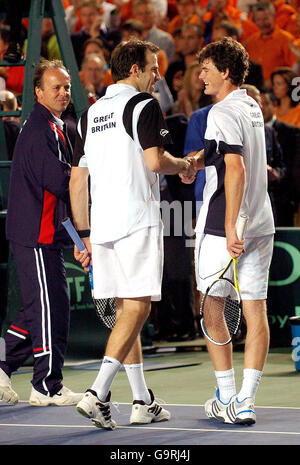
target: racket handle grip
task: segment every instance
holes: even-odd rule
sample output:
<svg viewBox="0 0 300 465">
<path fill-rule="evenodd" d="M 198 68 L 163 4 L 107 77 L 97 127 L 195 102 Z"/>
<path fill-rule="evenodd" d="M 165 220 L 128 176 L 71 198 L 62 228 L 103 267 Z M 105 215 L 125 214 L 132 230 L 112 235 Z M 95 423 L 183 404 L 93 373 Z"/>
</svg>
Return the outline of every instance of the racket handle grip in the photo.
<svg viewBox="0 0 300 465">
<path fill-rule="evenodd" d="M 244 235 L 245 227 L 246 229 L 247 222 L 249 218 L 246 214 L 241 214 L 238 219 L 237 228 L 237 235 L 239 240 L 242 240 Z"/>
<path fill-rule="evenodd" d="M 81 252 L 82 252 L 87 249 L 86 248 L 83 242 L 79 236 L 72 223 L 70 219 L 71 218 L 66 218 L 66 219 L 62 221 L 62 225 L 64 226 L 72 240 L 79 250 Z"/>
</svg>

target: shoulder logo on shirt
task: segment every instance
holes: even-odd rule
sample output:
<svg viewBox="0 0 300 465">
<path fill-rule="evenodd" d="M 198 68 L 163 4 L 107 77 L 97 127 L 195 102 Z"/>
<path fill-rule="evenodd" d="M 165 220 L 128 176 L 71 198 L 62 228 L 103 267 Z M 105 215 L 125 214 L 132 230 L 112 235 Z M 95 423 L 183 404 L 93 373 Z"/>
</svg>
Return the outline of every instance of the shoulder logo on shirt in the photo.
<svg viewBox="0 0 300 465">
<path fill-rule="evenodd" d="M 161 129 L 160 131 L 160 135 L 163 137 L 165 137 L 168 133 L 169 135 L 169 131 L 165 129 Z"/>
</svg>

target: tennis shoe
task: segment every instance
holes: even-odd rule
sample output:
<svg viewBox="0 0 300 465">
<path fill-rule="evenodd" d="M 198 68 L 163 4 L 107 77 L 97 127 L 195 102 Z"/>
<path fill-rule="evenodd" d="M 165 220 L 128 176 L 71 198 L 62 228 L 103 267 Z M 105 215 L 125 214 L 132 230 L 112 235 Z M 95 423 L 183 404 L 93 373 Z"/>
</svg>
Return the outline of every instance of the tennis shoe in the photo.
<svg viewBox="0 0 300 465">
<path fill-rule="evenodd" d="M 116 428 L 116 423 L 111 418 L 110 405 L 110 401 L 111 393 L 109 392 L 105 402 L 100 401 L 97 396 L 95 391 L 88 389 L 81 400 L 77 405 L 76 409 L 78 413 L 79 413 L 87 418 L 91 419 L 96 427 L 105 429 L 112 430 Z"/>
<path fill-rule="evenodd" d="M 251 397 L 246 398 L 240 402 L 236 396 L 234 396 L 229 405 L 226 409 L 226 419 L 225 423 L 230 423 L 250 426 L 256 422 L 256 415 L 254 407 L 254 401 Z"/>
<path fill-rule="evenodd" d="M 14 405 L 19 402 L 19 397 L 17 393 L 12 389 L 11 385 L 11 381 L 7 374 L 3 371 L 5 370 L 0 369 L 0 401 L 3 401 L 7 403 L 7 404 Z"/>
<path fill-rule="evenodd" d="M 153 392 L 149 389 L 150 398 L 152 403 L 148 404 L 141 400 L 133 400 L 132 410 L 130 418 L 130 424 L 148 424 L 152 422 L 156 422 L 167 421 L 172 417 L 169 411 L 165 409 L 159 404 L 164 402 L 158 399 L 155 399 Z"/>
<path fill-rule="evenodd" d="M 226 409 L 230 404 L 232 399 L 232 397 L 228 403 L 223 403 L 220 398 L 219 389 L 217 389 L 216 392 L 215 396 L 207 401 L 206 402 L 204 406 L 205 412 L 208 418 L 213 418 L 223 422 L 225 422 Z"/>
<path fill-rule="evenodd" d="M 83 393 L 75 393 L 66 387 L 64 385 L 59 392 L 52 396 L 47 396 L 41 393 L 32 387 L 31 394 L 29 400 L 29 404 L 33 406 L 48 406 L 52 405 L 61 406 L 66 406 L 75 405 L 81 400 L 84 395 Z"/>
</svg>

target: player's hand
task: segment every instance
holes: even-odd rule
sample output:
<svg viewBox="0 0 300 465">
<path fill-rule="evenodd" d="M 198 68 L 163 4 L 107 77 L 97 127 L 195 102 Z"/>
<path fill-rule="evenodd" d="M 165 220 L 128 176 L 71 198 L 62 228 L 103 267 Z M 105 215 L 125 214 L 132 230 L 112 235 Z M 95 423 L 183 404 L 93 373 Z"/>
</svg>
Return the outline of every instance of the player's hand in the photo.
<svg viewBox="0 0 300 465">
<path fill-rule="evenodd" d="M 184 170 L 180 173 L 179 174 L 180 177 L 182 182 L 186 184 L 190 184 L 194 182 L 198 169 L 197 168 L 197 162 L 194 157 L 185 157 L 184 159 L 188 164 L 186 170 Z"/>
<path fill-rule="evenodd" d="M 238 258 L 241 254 L 245 252 L 244 247 L 245 239 L 239 240 L 237 236 L 236 229 L 232 228 L 230 231 L 226 230 L 226 235 L 227 249 L 229 253 L 232 258 Z"/>
<path fill-rule="evenodd" d="M 74 248 L 74 258 L 81 263 L 81 265 L 84 269 L 85 271 L 89 271 L 88 265 L 92 266 L 91 250 L 91 246 L 89 238 L 82 238 L 82 240 L 86 247 L 86 251 L 80 252 L 79 250 L 75 245 Z"/>
</svg>

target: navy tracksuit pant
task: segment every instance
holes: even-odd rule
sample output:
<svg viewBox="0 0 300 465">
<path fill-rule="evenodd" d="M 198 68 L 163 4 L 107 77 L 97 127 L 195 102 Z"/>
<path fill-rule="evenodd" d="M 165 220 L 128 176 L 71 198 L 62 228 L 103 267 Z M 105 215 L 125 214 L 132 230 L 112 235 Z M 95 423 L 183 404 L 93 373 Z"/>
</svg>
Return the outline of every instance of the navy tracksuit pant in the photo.
<svg viewBox="0 0 300 465">
<path fill-rule="evenodd" d="M 47 396 L 54 396 L 62 387 L 62 370 L 67 343 L 69 327 L 69 301 L 64 262 L 62 250 L 58 249 L 24 247 L 15 243 L 11 243 L 19 281 L 23 308 L 18 314 L 10 326 L 5 336 L 6 350 L 6 362 L 0 362 L 0 366 L 9 377 L 12 372 L 22 366 L 28 357 L 33 353 L 34 361 L 32 384 L 36 390 Z"/>
</svg>

